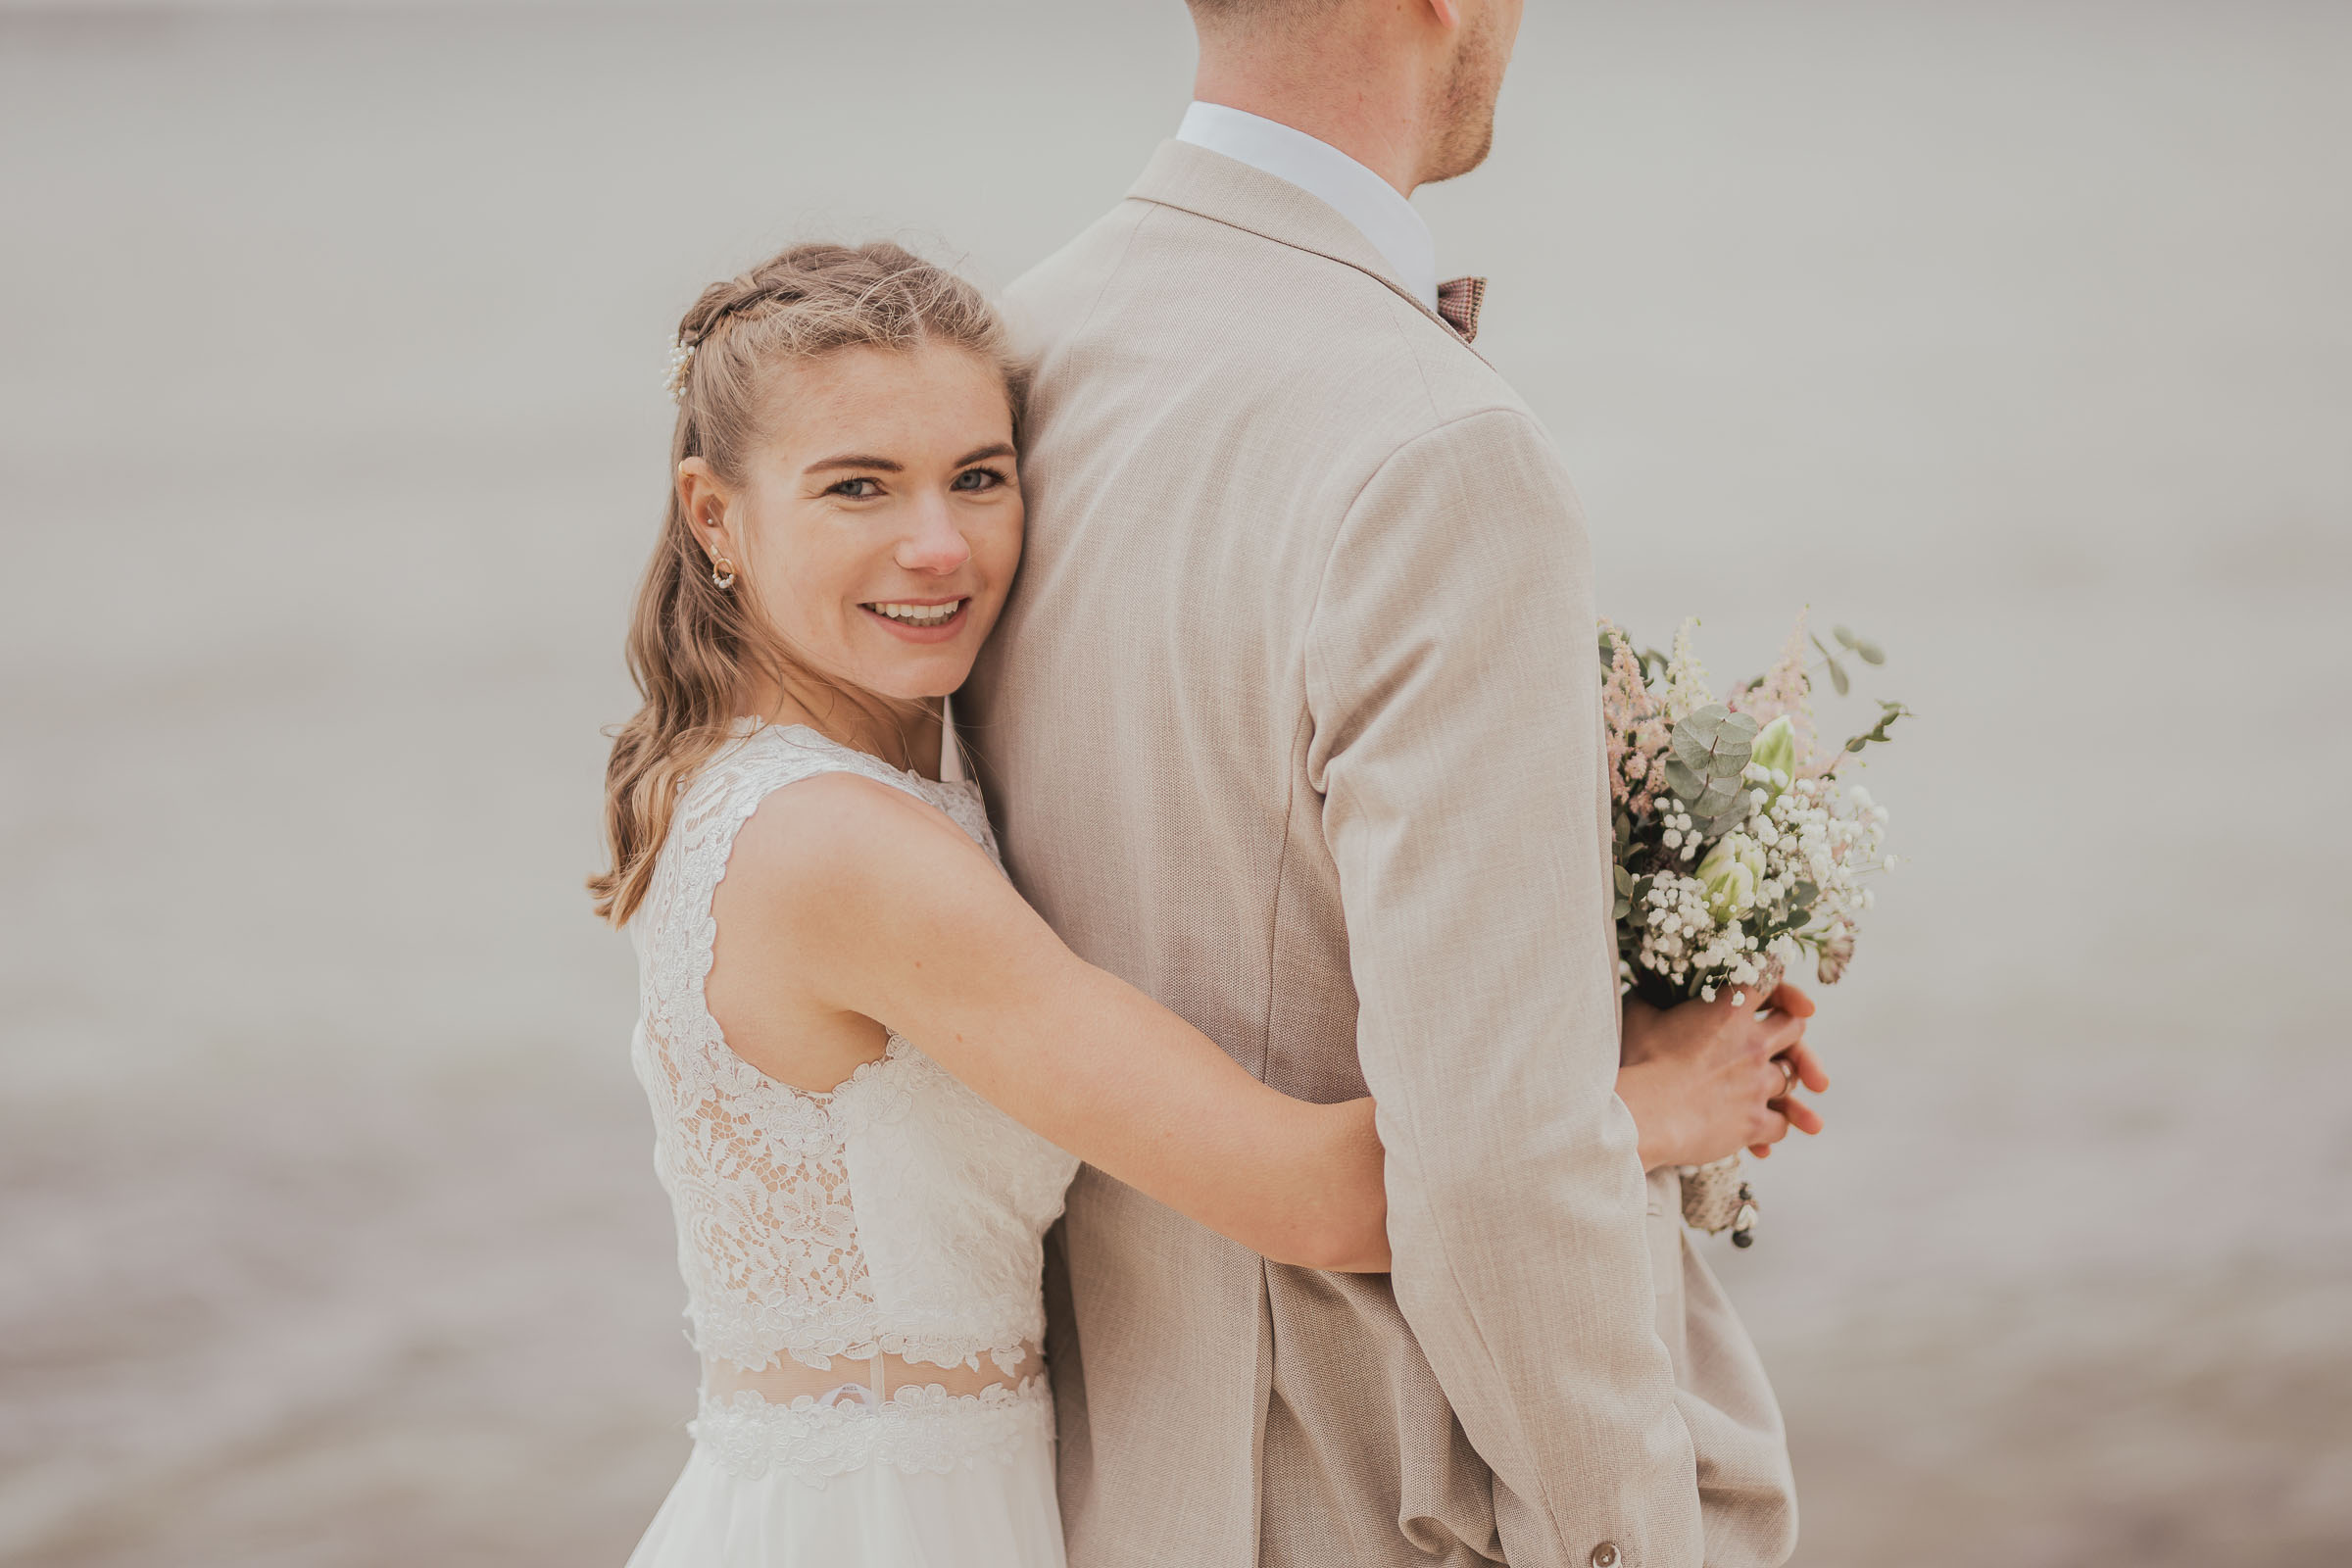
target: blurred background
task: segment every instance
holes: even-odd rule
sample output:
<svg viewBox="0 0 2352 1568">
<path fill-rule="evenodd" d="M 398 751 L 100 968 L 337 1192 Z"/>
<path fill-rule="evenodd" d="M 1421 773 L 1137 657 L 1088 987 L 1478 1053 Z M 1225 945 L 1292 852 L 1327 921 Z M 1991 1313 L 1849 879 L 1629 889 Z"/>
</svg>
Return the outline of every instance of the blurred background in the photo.
<svg viewBox="0 0 2352 1568">
<path fill-rule="evenodd" d="M 606 726 L 631 710 L 618 643 L 666 480 L 665 339 L 698 286 L 800 236 L 899 237 L 997 288 L 1115 202 L 1187 101 L 1193 44 L 1179 0 L 1017 5 L 0 4 L 0 1561 L 45 1567 L 620 1563 L 682 1462 L 694 1373 L 645 1105 L 627 1068 L 633 963 L 588 913 Z M 1538 4 L 1530 9 L 1489 167 L 1421 196 L 1446 269 L 1493 278 L 1481 344 L 1551 426 L 1586 496 L 1608 609 L 1650 641 L 1691 612 L 1719 678 L 1761 668 L 1802 603 L 1887 645 L 1864 688 L 1919 710 L 1868 773 L 1906 859 L 1814 1031 L 1837 1074 L 1827 1136 L 1768 1162 L 1759 1245 L 1714 1257 L 1772 1364 L 1794 1436 L 1808 1568 L 2352 1562 L 2352 1071 L 2341 990 L 2352 861 L 2329 797 L 2352 763 L 2340 708 L 2352 551 L 2352 9 L 2336 3 Z"/>
</svg>

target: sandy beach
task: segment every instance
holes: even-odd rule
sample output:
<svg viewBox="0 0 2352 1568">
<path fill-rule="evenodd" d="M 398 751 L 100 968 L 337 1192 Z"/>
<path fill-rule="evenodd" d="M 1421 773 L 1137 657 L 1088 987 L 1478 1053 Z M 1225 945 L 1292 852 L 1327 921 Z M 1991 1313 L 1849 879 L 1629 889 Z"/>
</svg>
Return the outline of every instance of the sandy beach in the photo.
<svg viewBox="0 0 2352 1568">
<path fill-rule="evenodd" d="M 1192 44 L 1179 4 L 38 6 L 0 2 L 0 1562 L 42 1568 L 618 1564 L 683 1461 L 694 1372 L 645 1106 L 625 1062 L 635 973 L 580 889 L 595 860 L 604 727 L 630 710 L 619 633 L 665 480 L 665 338 L 699 284 L 801 235 L 898 236 L 998 287 L 1113 203 L 1186 102 Z M 1657 641 L 1692 613 L 1719 677 L 1763 665 L 1802 602 L 1887 644 L 1870 687 L 1921 715 L 1868 774 L 1906 859 L 1813 1031 L 1836 1074 L 1828 1135 L 1768 1161 L 1760 1244 L 1716 1256 L 1783 1393 L 1804 1494 L 1803 1568 L 2329 1568 L 2352 1560 L 2352 1042 L 2334 981 L 2352 926 L 2352 852 L 2325 801 L 2352 765 L 2343 626 L 2352 563 L 2352 10 L 2319 3 L 1749 7 L 1708 1 L 1641 11 L 1531 6 L 1489 168 L 1421 195 L 1445 271 L 1493 279 L 1480 343 L 1553 429 L 1588 505 L 1605 606 Z"/>
</svg>

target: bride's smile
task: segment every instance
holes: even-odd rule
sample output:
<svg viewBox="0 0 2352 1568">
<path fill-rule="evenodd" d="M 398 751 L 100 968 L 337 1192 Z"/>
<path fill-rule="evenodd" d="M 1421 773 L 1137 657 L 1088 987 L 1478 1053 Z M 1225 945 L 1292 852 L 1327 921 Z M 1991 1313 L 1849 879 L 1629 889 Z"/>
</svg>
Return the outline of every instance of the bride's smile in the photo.
<svg viewBox="0 0 2352 1568">
<path fill-rule="evenodd" d="M 884 618 L 888 629 L 910 640 L 931 641 L 954 625 L 970 599 L 956 598 L 936 604 L 904 602 L 868 604 L 860 607 L 870 613 Z"/>
</svg>

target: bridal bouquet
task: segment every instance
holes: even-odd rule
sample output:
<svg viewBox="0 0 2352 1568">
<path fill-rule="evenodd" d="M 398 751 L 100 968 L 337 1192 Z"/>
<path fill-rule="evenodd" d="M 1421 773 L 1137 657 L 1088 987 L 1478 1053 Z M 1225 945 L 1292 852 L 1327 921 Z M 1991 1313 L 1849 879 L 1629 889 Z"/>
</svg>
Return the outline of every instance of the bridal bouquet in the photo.
<svg viewBox="0 0 2352 1568">
<path fill-rule="evenodd" d="M 1813 667 L 1824 670 L 1840 696 L 1851 690 L 1846 657 L 1876 666 L 1886 658 L 1879 646 L 1841 626 L 1834 630 L 1837 652 L 1808 633 L 1803 614 L 1773 668 L 1716 698 L 1692 645 L 1693 620 L 1678 629 L 1670 654 L 1639 649 L 1613 624 L 1603 621 L 1599 642 L 1614 841 L 1615 911 L 1622 986 L 1656 1006 L 1715 998 L 1724 989 L 1762 1000 L 1787 962 L 1809 954 L 1822 984 L 1836 984 L 1851 960 L 1860 918 L 1874 901 L 1866 879 L 1896 862 L 1883 851 L 1888 812 L 1839 771 L 1909 711 L 1901 703 L 1882 701 L 1875 724 L 1825 752 L 1810 708 Z M 1736 1244 L 1748 1245 L 1756 1205 L 1733 1159 L 1684 1174 L 1685 1216 L 1704 1230 L 1733 1229 Z"/>
</svg>

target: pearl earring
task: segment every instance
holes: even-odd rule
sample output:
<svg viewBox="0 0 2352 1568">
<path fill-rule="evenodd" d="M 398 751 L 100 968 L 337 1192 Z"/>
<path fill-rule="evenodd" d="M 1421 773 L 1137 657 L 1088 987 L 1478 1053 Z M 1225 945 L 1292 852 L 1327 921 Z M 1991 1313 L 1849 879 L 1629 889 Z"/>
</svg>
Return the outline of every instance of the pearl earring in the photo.
<svg viewBox="0 0 2352 1568">
<path fill-rule="evenodd" d="M 713 557 L 710 579 L 714 587 L 722 591 L 731 589 L 736 580 L 735 567 L 731 561 L 722 555 Z"/>
</svg>

